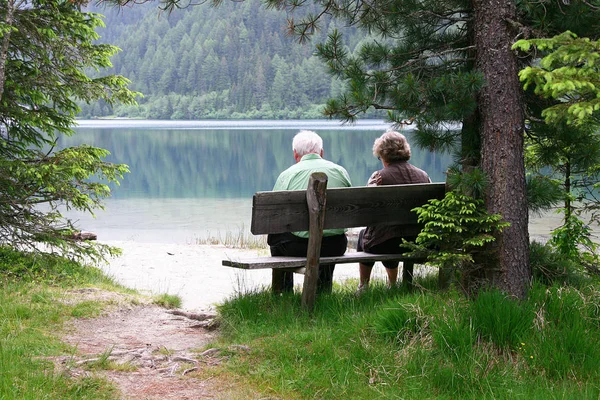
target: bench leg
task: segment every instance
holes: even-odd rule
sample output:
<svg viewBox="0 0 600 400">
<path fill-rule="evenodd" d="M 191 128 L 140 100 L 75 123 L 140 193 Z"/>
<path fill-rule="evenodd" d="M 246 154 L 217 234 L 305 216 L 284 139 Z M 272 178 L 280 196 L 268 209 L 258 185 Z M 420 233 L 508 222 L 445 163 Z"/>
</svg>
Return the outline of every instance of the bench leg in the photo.
<svg viewBox="0 0 600 400">
<path fill-rule="evenodd" d="M 273 293 L 278 294 L 285 293 L 289 293 L 293 291 L 293 272 L 279 269 L 272 269 L 272 289 Z"/>
<path fill-rule="evenodd" d="M 293 272 L 280 269 L 272 269 L 272 290 L 274 294 L 289 293 L 293 292 Z M 335 264 L 320 265 L 317 286 L 317 293 L 332 293 L 333 275 Z"/>
<path fill-rule="evenodd" d="M 454 272 L 454 268 L 448 267 L 440 267 L 439 270 L 438 282 L 438 286 L 440 290 L 445 290 L 449 289 L 450 286 L 453 278 Z"/>
<path fill-rule="evenodd" d="M 413 282 L 413 278 L 414 262 L 409 262 L 405 261 L 403 262 L 402 281 L 403 285 L 407 285 L 411 286 Z"/>
<path fill-rule="evenodd" d="M 324 293 L 332 293 L 333 275 L 335 264 L 327 264 L 319 266 L 319 271 L 317 285 L 317 293 L 321 294 Z"/>
</svg>

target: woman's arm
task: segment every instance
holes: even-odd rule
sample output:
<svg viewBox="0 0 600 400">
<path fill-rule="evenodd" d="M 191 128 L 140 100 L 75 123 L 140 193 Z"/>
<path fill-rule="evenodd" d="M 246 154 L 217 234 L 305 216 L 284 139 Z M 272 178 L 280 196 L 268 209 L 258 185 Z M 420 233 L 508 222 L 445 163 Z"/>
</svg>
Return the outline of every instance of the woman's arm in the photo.
<svg viewBox="0 0 600 400">
<path fill-rule="evenodd" d="M 377 186 L 381 184 L 382 182 L 382 178 L 379 172 L 380 171 L 375 171 L 371 176 L 368 181 L 367 186 Z"/>
</svg>

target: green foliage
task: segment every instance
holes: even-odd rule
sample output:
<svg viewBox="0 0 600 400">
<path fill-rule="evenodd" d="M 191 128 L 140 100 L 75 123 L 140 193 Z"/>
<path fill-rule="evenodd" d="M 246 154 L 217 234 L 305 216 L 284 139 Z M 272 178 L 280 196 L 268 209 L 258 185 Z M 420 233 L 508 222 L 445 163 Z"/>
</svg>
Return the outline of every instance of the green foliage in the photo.
<svg viewBox="0 0 600 400">
<path fill-rule="evenodd" d="M 77 4 L 65 1 L 39 1 L 32 5 L 10 2 L 0 9 L 0 18 L 7 25 L 0 38 L 3 45 L 0 51 L 0 64 L 5 74 L 0 74 L 0 155 L 0 217 L 3 221 L 0 231 L 0 242 L 8 243 L 16 248 L 36 251 L 42 249 L 38 244 L 43 242 L 48 250 L 60 250 L 65 254 L 98 258 L 112 251 L 109 247 L 78 242 L 74 236 L 76 229 L 71 222 L 63 218 L 60 211 L 61 207 L 91 212 L 101 206 L 101 200 L 111 193 L 106 183 L 118 182 L 128 170 L 126 165 L 115 165 L 104 161 L 108 151 L 88 146 L 82 146 L 54 151 L 54 143 L 61 135 L 71 135 L 75 117 L 79 110 L 75 100 L 90 102 L 100 99 L 109 104 L 120 102 L 133 105 L 137 94 L 127 89 L 128 80 L 120 76 L 112 75 L 89 78 L 84 71 L 110 68 L 110 58 L 119 50 L 114 46 L 93 43 L 98 37 L 94 30 L 104 25 L 98 15 L 81 12 Z"/>
<path fill-rule="evenodd" d="M 387 109 L 389 120 L 398 124 L 415 124 L 419 132 L 423 132 L 421 145 L 436 150 L 452 150 L 460 139 L 459 131 L 452 128 L 452 122 L 461 122 L 476 109 L 475 95 L 483 83 L 482 75 L 471 68 L 473 60 L 468 35 L 468 14 L 457 10 L 465 10 L 469 8 L 462 0 L 441 2 L 396 1 L 376 12 L 371 12 L 371 5 L 360 3 L 352 5 L 341 2 L 335 9 L 334 16 L 371 34 L 375 40 L 364 41 L 353 54 L 345 50 L 341 32 L 335 30 L 329 34 L 327 42 L 317 45 L 317 54 L 329 67 L 331 73 L 346 83 L 346 90 L 340 95 L 329 101 L 325 110 L 326 115 L 352 121 L 370 109 Z"/>
<path fill-rule="evenodd" d="M 597 269 L 596 245 L 591 241 L 591 230 L 580 218 L 586 214 L 591 223 L 598 222 L 596 212 L 600 203 L 597 183 L 600 169 L 600 121 L 598 117 L 600 108 L 600 85 L 598 63 L 600 56 L 600 42 L 580 37 L 573 32 L 567 31 L 551 38 L 520 40 L 512 47 L 529 53 L 534 49 L 539 52 L 539 65 L 527 67 L 519 73 L 525 88 L 532 87 L 534 95 L 547 100 L 530 110 L 531 118 L 528 135 L 526 158 L 527 164 L 534 177 L 561 185 L 562 193 L 564 224 L 552 233 L 551 245 L 561 254 L 592 269 Z M 547 166 L 552 169 L 550 174 L 542 172 Z M 543 124 L 538 116 L 543 118 Z"/>
<path fill-rule="evenodd" d="M 380 306 L 372 323 L 376 333 L 397 343 L 403 345 L 410 343 L 411 340 L 417 339 L 429 333 L 429 326 L 430 322 L 428 314 L 432 298 L 428 296 L 420 296 L 415 298 L 413 302 L 398 301 L 392 300 Z"/>
<path fill-rule="evenodd" d="M 249 0 L 242 2 L 224 2 L 218 7 L 191 7 L 174 10 L 172 14 L 161 12 L 152 4 L 117 9 L 88 7 L 105 15 L 106 28 L 98 30 L 101 42 L 117 44 L 123 50 L 112 59 L 114 72 L 132 78 L 132 88 L 145 93 L 139 107 L 121 106 L 112 107 L 104 102 L 81 104 L 81 117 L 110 116 L 155 119 L 291 119 L 323 118 L 322 110 L 327 99 L 335 94 L 344 85 L 327 74 L 326 68 L 313 53 L 312 45 L 298 45 L 284 30 L 286 15 L 284 11 L 262 7 L 259 0 Z M 338 24 L 328 19 L 321 26 L 323 31 L 315 34 L 315 40 L 324 40 L 328 31 Z M 364 35 L 351 29 L 349 48 L 354 48 Z M 310 11 L 314 6 L 306 5 Z"/>
<path fill-rule="evenodd" d="M 534 279 L 545 284 L 550 285 L 556 283 L 560 284 L 573 281 L 577 272 L 581 270 L 581 265 L 572 259 L 559 252 L 550 244 L 544 244 L 534 241 L 530 245 L 530 264 Z"/>
<path fill-rule="evenodd" d="M 472 309 L 473 323 L 477 331 L 482 338 L 492 341 L 495 345 L 501 348 L 510 348 L 515 349 L 519 343 L 523 341 L 532 325 L 534 314 L 527 303 L 522 303 L 497 290 L 492 289 L 479 292 L 472 305 Z"/>
<path fill-rule="evenodd" d="M 84 282 L 93 282 L 97 284 L 115 284 L 110 280 L 105 278 L 99 269 L 91 267 L 86 267 L 75 261 L 66 259 L 53 254 L 28 253 L 16 251 L 7 246 L 0 246 L 0 274 L 4 280 L 33 283 L 42 281 L 48 284 L 62 286 L 80 284 Z"/>
<path fill-rule="evenodd" d="M 526 144 L 525 159 L 529 174 L 528 196 L 538 210 L 543 207 L 547 209 L 562 202 L 566 218 L 579 210 L 589 211 L 598 208 L 598 191 L 595 185 L 599 179 L 598 171 L 600 167 L 600 137 L 598 133 L 598 125 L 591 124 L 574 126 L 563 122 L 551 125 L 535 120 L 529 124 Z M 595 217 L 590 214 L 591 220 Z"/>
<path fill-rule="evenodd" d="M 355 398 L 394 398 L 401 392 L 406 399 L 450 398 L 471 399 L 493 398 L 497 399 L 532 398 L 596 399 L 600 393 L 598 388 L 600 353 L 597 349 L 600 293 L 596 284 L 579 290 L 559 286 L 547 287 L 535 282 L 524 302 L 516 301 L 497 291 L 483 291 L 472 301 L 453 291 L 438 293 L 430 289 L 414 292 L 402 291 L 391 292 L 376 287 L 365 296 L 356 296 L 346 287 L 338 288 L 330 295 L 317 298 L 315 312 L 309 315 L 299 310 L 300 296 L 273 296 L 267 291 L 238 296 L 219 307 L 225 334 L 219 348 L 239 343 L 247 344 L 253 350 L 243 355 L 233 354 L 225 365 L 226 370 L 272 396 L 290 398 L 313 398 L 316 392 L 323 399 L 337 399 L 350 392 Z"/>
<path fill-rule="evenodd" d="M 83 315 L 90 316 L 94 307 L 86 301 L 80 306 L 64 300 L 65 292 L 64 288 L 73 289 L 77 286 L 111 282 L 95 268 L 87 267 L 56 256 L 23 253 L 14 251 L 5 247 L 0 247 L 0 399 L 114 399 L 118 394 L 116 388 L 108 381 L 99 377 L 74 377 L 57 370 L 51 358 L 73 352 L 56 335 L 63 329 L 65 321 L 70 315 L 87 310 Z"/>
<path fill-rule="evenodd" d="M 561 188 L 560 181 L 541 174 L 527 173 L 527 200 L 529 211 L 535 214 L 541 214 L 557 204 L 564 200 L 564 190 Z"/>
<path fill-rule="evenodd" d="M 182 303 L 181 297 L 165 293 L 153 297 L 153 303 L 165 308 L 172 309 L 181 307 Z"/>
<path fill-rule="evenodd" d="M 592 239 L 592 229 L 587 225 L 581 219 L 574 215 L 569 215 L 561 226 L 552 231 L 549 244 L 565 257 L 580 265 L 589 271 L 598 274 L 600 271 L 600 254 L 598 254 L 599 246 Z"/>
<path fill-rule="evenodd" d="M 415 244 L 405 243 L 405 245 L 411 249 L 413 254 L 426 254 L 428 263 L 441 267 L 453 268 L 464 267 L 475 262 L 474 253 L 482 251 L 485 245 L 494 241 L 494 234 L 510 224 L 501 220 L 501 216 L 488 214 L 482 201 L 458 193 L 454 191 L 449 191 L 442 200 L 432 199 L 426 205 L 412 209 L 417 213 L 419 222 L 424 223 L 424 228 L 418 236 Z"/>
<path fill-rule="evenodd" d="M 594 244 L 589 238 L 592 230 L 587 226 L 585 226 L 581 220 L 574 216 L 569 217 L 563 225 L 555 229 L 552 233 L 552 237 L 550 243 L 562 254 L 570 258 L 576 258 L 579 254 L 578 246 L 583 245 L 589 248 L 595 248 Z"/>
<path fill-rule="evenodd" d="M 543 55 L 538 66 L 530 66 L 523 69 L 519 74 L 520 78 L 524 83 L 525 90 L 532 85 L 536 94 L 545 98 L 559 99 L 559 103 L 547 108 L 541 113 L 547 123 L 552 124 L 564 121 L 568 124 L 581 125 L 591 120 L 595 123 L 600 122 L 598 118 L 600 107 L 600 41 L 595 41 L 585 37 L 580 38 L 569 30 L 551 38 L 541 39 L 518 40 L 512 47 L 526 52 L 535 46 Z"/>
<path fill-rule="evenodd" d="M 483 199 L 485 196 L 485 192 L 489 184 L 489 180 L 483 171 L 479 168 L 473 168 L 467 173 L 463 172 L 458 166 L 453 166 L 447 170 L 447 185 L 452 188 L 456 192 L 477 199 Z"/>
</svg>

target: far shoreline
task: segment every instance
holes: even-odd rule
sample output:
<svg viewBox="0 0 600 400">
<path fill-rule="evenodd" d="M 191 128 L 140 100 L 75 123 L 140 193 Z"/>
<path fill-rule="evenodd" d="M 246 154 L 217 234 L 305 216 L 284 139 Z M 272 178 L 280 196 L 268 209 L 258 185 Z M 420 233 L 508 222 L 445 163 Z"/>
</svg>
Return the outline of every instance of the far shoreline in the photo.
<svg viewBox="0 0 600 400">
<path fill-rule="evenodd" d="M 164 120 L 142 119 L 118 118 L 103 118 L 101 119 L 77 119 L 74 128 L 78 129 L 95 128 L 161 128 L 184 129 L 226 129 L 230 128 L 241 129 L 273 129 L 292 128 L 297 129 L 360 130 L 387 130 L 393 125 L 381 119 L 367 119 L 359 120 L 353 123 L 345 123 L 338 121 L 323 119 L 297 119 L 279 120 L 257 119 L 234 119 L 224 120 L 220 119 L 208 120 Z M 404 129 L 411 130 L 411 126 Z"/>
</svg>

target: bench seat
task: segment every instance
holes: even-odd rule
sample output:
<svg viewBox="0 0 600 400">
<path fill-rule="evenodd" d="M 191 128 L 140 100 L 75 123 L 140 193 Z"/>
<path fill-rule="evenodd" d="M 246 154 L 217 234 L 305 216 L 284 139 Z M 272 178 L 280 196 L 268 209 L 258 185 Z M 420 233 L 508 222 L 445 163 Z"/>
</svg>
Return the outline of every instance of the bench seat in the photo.
<svg viewBox="0 0 600 400">
<path fill-rule="evenodd" d="M 268 268 L 277 269 L 284 269 L 305 267 L 307 259 L 306 257 L 296 257 L 272 256 L 268 257 L 245 258 L 222 260 L 222 265 L 232 267 L 251 270 Z M 362 252 L 350 252 L 341 256 L 325 257 L 320 257 L 319 264 L 338 264 L 383 261 L 408 261 L 414 263 L 424 262 L 426 260 L 418 258 L 405 256 L 401 254 L 378 254 Z M 302 273 L 302 271 L 298 270 L 293 272 Z"/>
<path fill-rule="evenodd" d="M 285 270 L 304 274 L 304 281 L 302 293 L 302 307 L 307 310 L 313 310 L 320 265 L 383 261 L 403 261 L 402 278 L 409 285 L 412 281 L 413 267 L 415 263 L 421 264 L 424 260 L 399 254 L 377 254 L 361 252 L 350 252 L 342 256 L 332 257 L 320 257 L 320 246 L 324 229 L 356 228 L 380 225 L 401 226 L 403 236 L 409 237 L 418 235 L 423 227 L 413 209 L 427 203 L 431 199 L 442 199 L 445 194 L 445 183 L 436 183 L 340 188 L 327 189 L 327 175 L 317 171 L 310 176 L 307 190 L 259 192 L 253 196 L 251 231 L 254 235 L 274 234 L 301 231 L 308 231 L 307 257 L 263 257 L 223 260 L 221 265 L 249 270 L 254 269 L 271 268 L 273 272 L 272 288 L 275 293 L 281 292 L 281 276 Z"/>
</svg>

